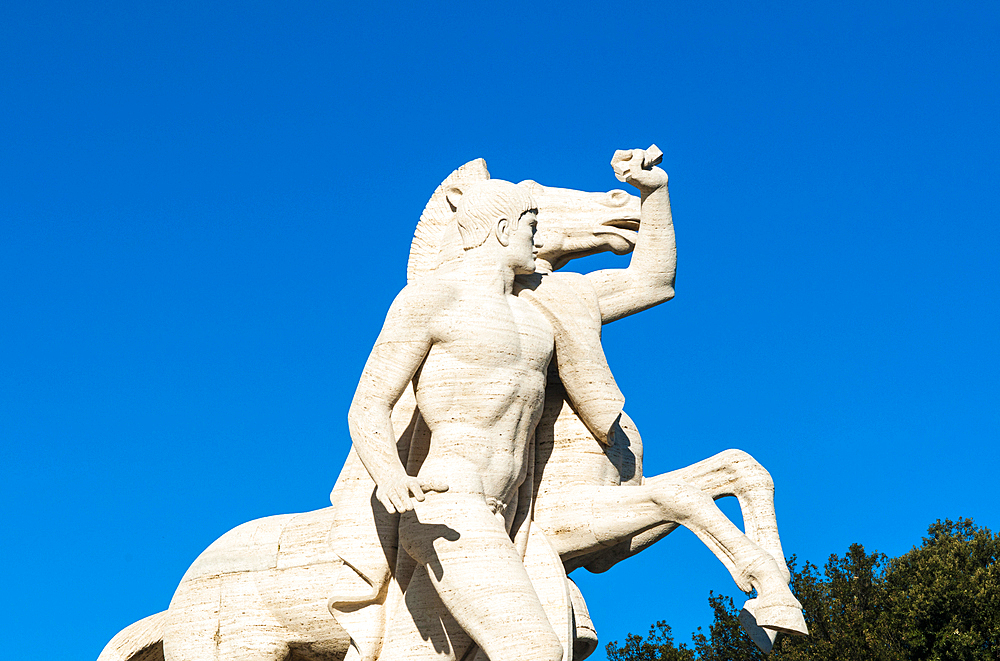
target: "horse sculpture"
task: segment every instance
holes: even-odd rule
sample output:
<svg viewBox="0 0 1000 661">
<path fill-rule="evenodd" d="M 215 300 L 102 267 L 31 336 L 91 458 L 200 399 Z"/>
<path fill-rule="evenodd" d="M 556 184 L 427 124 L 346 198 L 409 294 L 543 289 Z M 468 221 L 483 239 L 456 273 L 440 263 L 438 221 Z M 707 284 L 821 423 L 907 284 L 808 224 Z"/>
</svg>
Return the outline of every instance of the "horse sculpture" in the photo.
<svg viewBox="0 0 1000 661">
<path fill-rule="evenodd" d="M 619 432 L 606 444 L 600 443 L 576 413 L 556 372 L 551 372 L 544 410 L 535 434 L 534 465 L 529 478 L 524 547 L 526 568 L 564 645 L 564 661 L 583 661 L 598 643 L 581 595 L 565 574 L 581 567 L 597 573 L 657 542 L 681 524 L 694 532 L 727 567 L 740 589 L 759 593 L 747 603 L 740 620 L 759 647 L 768 652 L 776 631 L 805 634 L 800 606 L 787 588 L 789 576 L 779 540 L 773 505 L 773 484 L 767 471 L 747 453 L 731 449 L 685 468 L 654 477 L 642 476 L 642 440 L 628 416 L 622 414 Z M 182 579 L 168 609 L 126 627 L 107 646 L 97 661 L 338 661 L 350 657 L 369 659 L 331 612 L 338 604 L 331 594 L 353 582 L 379 604 L 403 598 L 405 575 L 386 588 L 364 584 L 365 574 L 351 567 L 332 538 L 343 535 L 354 514 L 347 510 L 374 503 L 372 484 L 352 451 L 333 496 L 334 506 L 311 512 L 268 517 L 246 523 L 225 534 L 200 555 Z M 566 281 L 580 299 L 556 303 L 582 306 L 599 325 L 667 300 L 673 295 L 674 250 L 668 200 L 658 215 L 642 206 L 648 202 L 622 192 L 588 193 L 525 182 L 539 206 L 539 232 L 545 236 L 538 258 L 554 270 L 575 258 L 606 251 L 627 254 L 641 242 L 662 256 L 654 261 L 637 253 L 642 278 L 661 282 L 623 303 L 620 297 L 608 305 L 601 299 L 602 275 L 597 273 L 597 286 L 582 281 L 583 275 L 566 274 Z M 439 188 L 426 209 L 412 247 L 408 275 L 410 279 L 450 258 L 447 242 L 440 239 L 442 217 L 448 216 L 439 194 L 450 181 L 489 178 L 483 160 L 460 167 Z M 411 396 L 405 396 L 393 410 L 393 428 L 414 437 L 419 434 L 419 413 Z M 616 169 L 651 168 L 657 155 L 651 150 L 616 154 Z M 714 506 L 714 499 L 735 495 L 742 507 L 745 535 Z M 354 493 L 350 506 L 338 493 Z M 351 608 L 340 605 L 342 617 L 351 617 Z M 477 652 L 473 648 L 463 658 L 472 661 Z M 549 552 L 531 553 L 542 546 Z"/>
</svg>

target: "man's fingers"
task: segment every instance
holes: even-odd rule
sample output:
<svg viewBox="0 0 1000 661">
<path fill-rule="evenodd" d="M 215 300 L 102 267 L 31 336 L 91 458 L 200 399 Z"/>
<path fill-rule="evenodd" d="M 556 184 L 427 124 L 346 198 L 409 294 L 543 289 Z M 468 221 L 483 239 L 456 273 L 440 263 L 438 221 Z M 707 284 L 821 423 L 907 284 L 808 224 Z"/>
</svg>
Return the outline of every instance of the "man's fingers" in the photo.
<svg viewBox="0 0 1000 661">
<path fill-rule="evenodd" d="M 633 160 L 635 155 L 635 150 L 616 150 L 611 162 L 616 177 L 620 182 L 625 182 L 630 175 L 630 171 L 635 167 L 641 166 L 641 160 L 637 162 Z"/>
<path fill-rule="evenodd" d="M 402 513 L 413 509 L 412 503 L 407 495 L 397 494 L 395 499 L 396 509 L 397 512 Z"/>
<path fill-rule="evenodd" d="M 411 510 L 413 508 L 404 486 L 404 490 L 393 489 L 390 495 L 395 510 L 400 513 Z"/>
<path fill-rule="evenodd" d="M 629 160 L 632 154 L 631 150 L 616 150 L 613 156 L 612 161 L 613 162 Z"/>
<path fill-rule="evenodd" d="M 376 494 L 377 500 L 385 507 L 387 511 L 391 512 L 393 511 L 400 512 L 397 500 L 392 493 L 380 489 Z"/>
<path fill-rule="evenodd" d="M 446 483 L 438 480 L 426 480 L 421 482 L 421 488 L 426 492 L 430 491 L 439 492 L 443 492 L 448 491 L 449 487 Z"/>
<path fill-rule="evenodd" d="M 410 511 L 414 509 L 413 501 L 424 502 L 427 492 L 443 492 L 448 490 L 448 485 L 439 480 L 421 480 L 417 478 L 411 478 L 397 483 L 390 489 L 377 489 L 376 498 L 388 510 L 393 510 L 399 513 Z"/>
<path fill-rule="evenodd" d="M 432 480 L 415 480 L 408 483 L 408 489 L 413 498 L 419 502 L 423 502 L 426 497 L 426 493 L 431 492 L 443 492 L 448 490 L 448 485 L 439 480 L 430 479 Z"/>
<path fill-rule="evenodd" d="M 424 491 L 431 490 L 423 486 L 422 482 L 413 477 L 408 480 L 396 483 L 390 488 L 384 489 L 380 488 L 376 490 L 376 499 L 388 510 L 403 513 L 414 509 L 413 500 L 421 502 L 425 499 Z"/>
</svg>

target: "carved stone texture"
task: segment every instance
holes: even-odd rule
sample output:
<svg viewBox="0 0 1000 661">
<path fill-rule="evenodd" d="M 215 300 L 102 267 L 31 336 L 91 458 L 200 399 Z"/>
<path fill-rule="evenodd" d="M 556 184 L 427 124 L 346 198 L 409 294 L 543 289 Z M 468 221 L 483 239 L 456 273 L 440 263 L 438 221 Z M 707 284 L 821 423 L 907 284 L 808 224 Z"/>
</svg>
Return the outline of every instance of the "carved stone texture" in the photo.
<svg viewBox="0 0 1000 661">
<path fill-rule="evenodd" d="M 740 620 L 760 649 L 768 651 L 777 631 L 806 634 L 800 606 L 791 593 L 773 507 L 773 485 L 767 471 L 747 454 L 733 449 L 665 475 L 643 477 L 643 445 L 606 360 L 599 335 L 602 325 L 672 299 L 676 254 L 666 173 L 657 166 L 663 153 L 654 147 L 614 153 L 614 175 L 638 189 L 640 198 L 620 190 L 596 193 L 492 180 L 481 158 L 456 169 L 432 195 L 414 234 L 405 287 L 393 303 L 361 377 L 348 417 L 353 446 L 331 496 L 332 507 L 314 512 L 270 517 L 238 526 L 211 545 L 187 571 L 168 609 L 126 628 L 108 644 L 99 661 L 281 661 L 288 659 L 383 661 L 415 659 L 571 661 L 585 659 L 598 645 L 582 594 L 566 574 L 579 567 L 599 572 L 657 542 L 681 524 L 696 534 L 726 566 L 740 589 L 758 593 L 746 605 Z M 581 275 L 556 271 L 571 260 L 604 251 L 632 255 L 629 266 Z M 743 512 L 745 535 L 716 507 L 715 498 L 737 496 Z"/>
</svg>

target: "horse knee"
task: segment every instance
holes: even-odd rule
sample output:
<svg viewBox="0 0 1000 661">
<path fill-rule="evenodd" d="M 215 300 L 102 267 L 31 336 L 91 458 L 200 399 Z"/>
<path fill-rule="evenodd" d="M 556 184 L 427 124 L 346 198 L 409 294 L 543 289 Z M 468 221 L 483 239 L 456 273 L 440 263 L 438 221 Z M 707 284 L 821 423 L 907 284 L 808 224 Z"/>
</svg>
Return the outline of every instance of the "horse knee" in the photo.
<svg viewBox="0 0 1000 661">
<path fill-rule="evenodd" d="M 749 453 L 739 449 L 727 449 L 714 456 L 731 472 L 742 466 L 761 466 Z"/>
<path fill-rule="evenodd" d="M 746 485 L 761 489 L 766 489 L 773 492 L 774 484 L 770 474 L 761 464 L 748 453 L 742 450 L 730 449 L 716 455 L 724 466 L 727 473 Z"/>
</svg>

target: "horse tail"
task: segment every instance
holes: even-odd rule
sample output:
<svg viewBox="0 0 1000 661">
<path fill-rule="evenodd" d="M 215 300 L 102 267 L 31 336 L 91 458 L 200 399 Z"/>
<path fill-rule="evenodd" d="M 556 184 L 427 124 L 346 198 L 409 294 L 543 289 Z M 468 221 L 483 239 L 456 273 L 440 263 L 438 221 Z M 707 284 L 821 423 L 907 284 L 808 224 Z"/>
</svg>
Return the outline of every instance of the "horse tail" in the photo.
<svg viewBox="0 0 1000 661">
<path fill-rule="evenodd" d="M 127 627 L 117 634 L 107 645 L 102 652 L 97 661 L 164 661 L 162 638 L 167 612 L 163 611 L 147 617 Z"/>
</svg>

